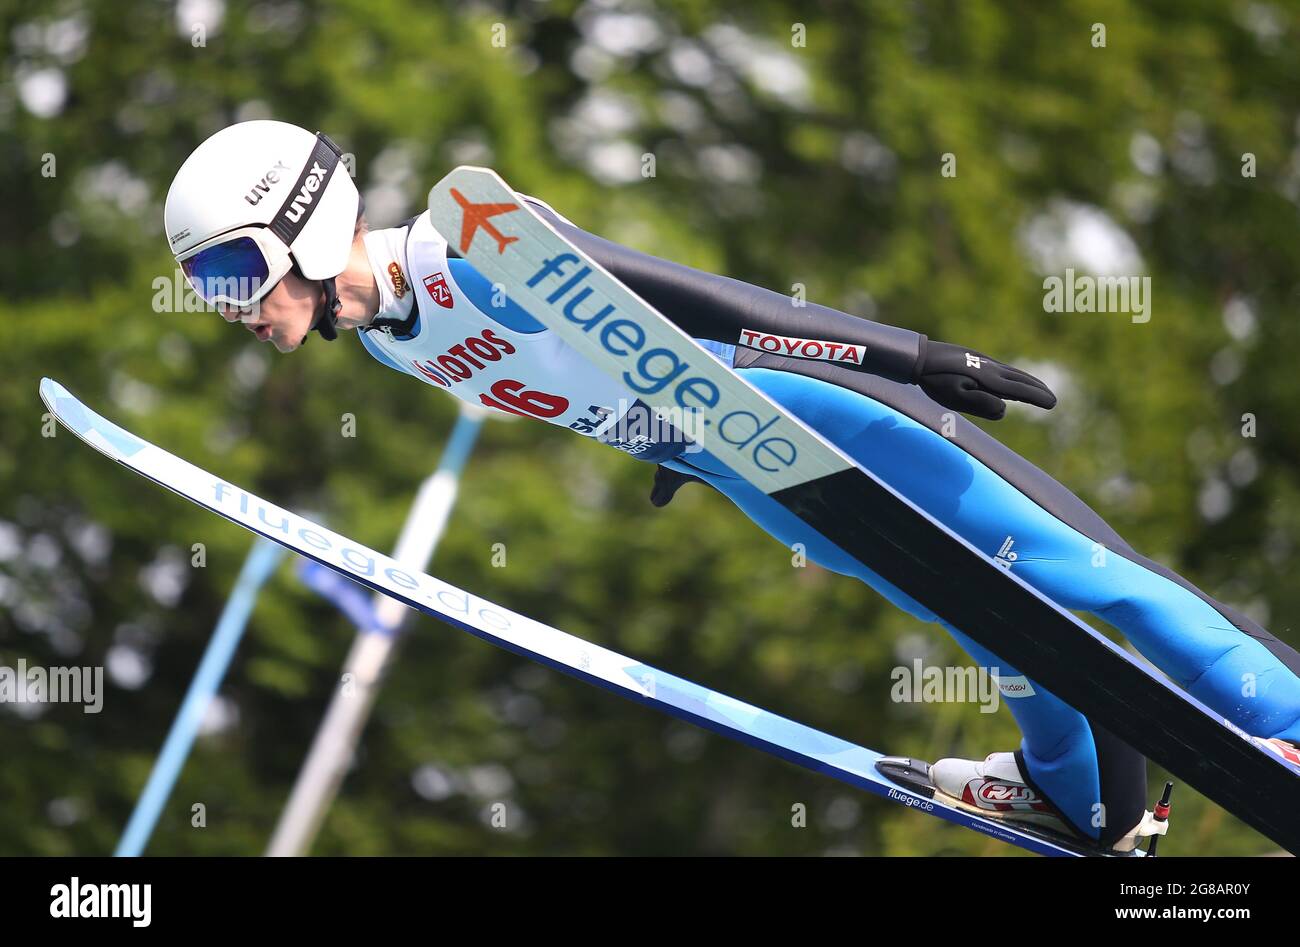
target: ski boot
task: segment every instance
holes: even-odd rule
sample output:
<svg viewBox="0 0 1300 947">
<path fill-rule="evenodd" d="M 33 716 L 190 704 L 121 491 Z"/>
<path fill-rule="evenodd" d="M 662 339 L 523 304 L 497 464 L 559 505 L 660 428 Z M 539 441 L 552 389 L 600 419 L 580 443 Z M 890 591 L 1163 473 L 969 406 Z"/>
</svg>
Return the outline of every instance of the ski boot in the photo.
<svg viewBox="0 0 1300 947">
<path fill-rule="evenodd" d="M 931 764 L 909 758 L 883 757 L 875 765 L 882 774 L 904 787 L 988 819 L 1008 823 L 1018 829 L 1089 855 L 1110 856 L 1154 855 L 1158 838 L 1167 832 L 1171 784 L 1167 784 L 1164 795 L 1154 812 L 1148 811 L 1134 827 L 1110 847 L 1104 847 L 1077 832 L 1042 794 L 1026 783 L 1011 752 L 989 754 L 983 761 L 948 758 Z M 1151 841 L 1145 853 L 1136 848 L 1141 840 L 1150 837 Z"/>
</svg>

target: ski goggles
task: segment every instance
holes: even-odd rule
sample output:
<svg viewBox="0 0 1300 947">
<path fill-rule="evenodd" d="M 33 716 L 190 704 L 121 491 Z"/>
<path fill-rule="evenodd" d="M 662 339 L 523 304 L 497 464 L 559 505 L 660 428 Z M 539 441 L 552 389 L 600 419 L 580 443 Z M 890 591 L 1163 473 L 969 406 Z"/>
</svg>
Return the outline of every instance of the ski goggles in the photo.
<svg viewBox="0 0 1300 947">
<path fill-rule="evenodd" d="M 239 308 L 249 307 L 270 292 L 293 266 L 289 248 L 273 231 L 263 226 L 249 226 L 218 235 L 190 250 L 177 261 L 192 289 L 208 304 L 224 303 Z"/>
</svg>

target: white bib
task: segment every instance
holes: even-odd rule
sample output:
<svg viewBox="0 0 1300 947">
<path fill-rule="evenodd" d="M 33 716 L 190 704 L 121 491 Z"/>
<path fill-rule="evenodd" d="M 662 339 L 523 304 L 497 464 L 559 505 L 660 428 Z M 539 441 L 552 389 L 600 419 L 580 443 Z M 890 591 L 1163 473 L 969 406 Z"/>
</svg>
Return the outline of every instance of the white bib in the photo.
<svg viewBox="0 0 1300 947">
<path fill-rule="evenodd" d="M 380 317 L 407 319 L 413 297 L 419 314 L 409 337 L 396 335 L 391 328 L 362 330 L 363 344 L 378 359 L 470 403 L 549 422 L 601 440 L 642 459 L 665 458 L 680 451 L 681 444 L 641 434 L 620 438 L 611 429 L 639 402 L 633 390 L 599 372 L 553 332 L 507 303 L 502 292 L 489 297 L 483 285 L 468 287 L 458 284 L 447 259 L 447 241 L 434 229 L 426 211 L 410 227 L 370 232 L 363 238 L 381 295 Z M 478 305 L 470 301 L 471 291 L 477 291 Z"/>
</svg>

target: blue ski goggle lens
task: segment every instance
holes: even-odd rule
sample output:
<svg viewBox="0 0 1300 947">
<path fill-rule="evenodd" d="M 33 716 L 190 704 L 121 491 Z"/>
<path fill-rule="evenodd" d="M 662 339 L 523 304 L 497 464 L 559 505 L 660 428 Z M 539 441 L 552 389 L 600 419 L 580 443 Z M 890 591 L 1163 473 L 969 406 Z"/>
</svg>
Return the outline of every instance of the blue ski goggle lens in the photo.
<svg viewBox="0 0 1300 947">
<path fill-rule="evenodd" d="M 210 303 L 221 296 L 240 305 L 247 305 L 259 297 L 269 274 L 269 264 L 259 244 L 252 237 L 242 236 L 207 248 L 180 263 L 181 268 L 190 283 L 201 298 Z"/>
</svg>

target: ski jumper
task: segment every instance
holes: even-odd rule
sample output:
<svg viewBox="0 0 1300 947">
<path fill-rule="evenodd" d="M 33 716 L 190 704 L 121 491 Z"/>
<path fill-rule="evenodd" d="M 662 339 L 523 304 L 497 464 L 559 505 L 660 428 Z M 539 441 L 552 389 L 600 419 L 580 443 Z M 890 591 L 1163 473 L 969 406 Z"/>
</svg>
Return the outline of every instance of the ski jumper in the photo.
<svg viewBox="0 0 1300 947">
<path fill-rule="evenodd" d="M 1300 740 L 1300 654 L 1240 613 L 1213 600 L 1174 572 L 1140 555 L 1073 493 L 964 418 L 932 400 L 914 382 L 929 340 L 923 335 L 810 304 L 797 306 L 780 294 L 642 254 L 584 232 L 538 201 L 526 198 L 555 228 L 735 371 L 908 499 L 1065 608 L 1088 612 L 1116 628 L 1151 662 L 1185 690 L 1252 735 Z M 940 623 L 979 664 L 995 671 L 1023 738 L 1016 757 L 1022 773 L 1082 835 L 1109 845 L 1137 823 L 1145 810 L 1146 762 L 1137 752 L 1017 671 L 1013 662 L 991 653 L 865 567 L 746 481 L 675 432 L 627 435 L 627 419 L 647 409 L 632 390 L 593 369 L 576 352 L 472 269 L 433 228 L 426 212 L 399 227 L 368 233 L 364 238 L 381 296 L 380 314 L 360 335 L 367 352 L 383 363 L 469 402 L 562 425 L 641 459 L 711 484 L 783 545 L 803 544 L 812 560 L 831 571 L 858 578 L 919 620 Z"/>
</svg>

